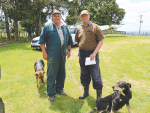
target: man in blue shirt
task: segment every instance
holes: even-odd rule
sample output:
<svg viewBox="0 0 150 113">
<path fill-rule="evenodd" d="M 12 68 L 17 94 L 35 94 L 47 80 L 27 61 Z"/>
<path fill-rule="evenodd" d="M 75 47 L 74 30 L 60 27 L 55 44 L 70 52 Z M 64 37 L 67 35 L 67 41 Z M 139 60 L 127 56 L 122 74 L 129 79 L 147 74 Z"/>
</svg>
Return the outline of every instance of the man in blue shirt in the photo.
<svg viewBox="0 0 150 113">
<path fill-rule="evenodd" d="M 71 50 L 71 46 L 73 43 L 72 38 L 66 25 L 65 25 L 61 22 L 61 18 L 62 18 L 61 14 L 58 10 L 54 10 L 51 17 L 52 17 L 52 21 L 46 24 L 43 29 L 40 38 L 39 43 L 40 43 L 43 55 L 43 59 L 47 60 L 47 95 L 49 96 L 48 100 L 53 101 L 56 94 L 57 93 L 64 95 L 68 96 L 67 95 L 63 90 L 65 81 L 66 74 L 65 70 L 66 54 L 68 59 L 70 56 Z M 45 49 L 45 45 L 46 43 L 46 47 Z M 67 48 L 67 53 L 66 51 Z"/>
</svg>

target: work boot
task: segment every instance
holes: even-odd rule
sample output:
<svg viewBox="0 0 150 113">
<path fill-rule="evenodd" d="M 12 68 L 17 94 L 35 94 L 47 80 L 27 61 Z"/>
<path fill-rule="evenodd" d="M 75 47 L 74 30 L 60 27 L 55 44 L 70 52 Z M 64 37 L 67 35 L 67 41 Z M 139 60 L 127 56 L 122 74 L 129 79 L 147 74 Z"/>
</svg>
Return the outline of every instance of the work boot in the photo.
<svg viewBox="0 0 150 113">
<path fill-rule="evenodd" d="M 79 99 L 83 99 L 89 95 L 89 86 L 84 86 L 84 94 L 79 97 Z"/>
<path fill-rule="evenodd" d="M 59 94 L 67 96 L 68 95 L 64 92 L 62 92 Z"/>
<path fill-rule="evenodd" d="M 54 97 L 49 97 L 48 100 L 50 101 L 54 101 Z"/>
<path fill-rule="evenodd" d="M 99 101 L 102 97 L 102 89 L 98 89 L 96 90 L 97 96 L 96 104 L 98 104 Z"/>
</svg>

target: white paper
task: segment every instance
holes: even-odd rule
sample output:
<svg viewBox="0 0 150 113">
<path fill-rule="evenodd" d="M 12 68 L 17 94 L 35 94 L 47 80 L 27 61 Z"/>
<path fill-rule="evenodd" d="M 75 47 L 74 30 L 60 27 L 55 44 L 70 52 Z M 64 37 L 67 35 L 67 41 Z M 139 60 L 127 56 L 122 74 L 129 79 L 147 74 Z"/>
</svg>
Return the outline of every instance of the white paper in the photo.
<svg viewBox="0 0 150 113">
<path fill-rule="evenodd" d="M 96 64 L 95 58 L 92 60 L 90 60 L 90 57 L 87 57 L 85 60 L 85 65 L 91 65 Z"/>
</svg>

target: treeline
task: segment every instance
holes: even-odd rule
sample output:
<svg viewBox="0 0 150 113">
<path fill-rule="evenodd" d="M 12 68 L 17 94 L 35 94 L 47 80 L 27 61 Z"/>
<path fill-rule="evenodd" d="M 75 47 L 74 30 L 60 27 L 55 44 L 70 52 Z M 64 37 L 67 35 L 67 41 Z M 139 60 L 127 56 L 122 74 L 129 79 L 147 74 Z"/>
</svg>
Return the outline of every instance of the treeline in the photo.
<svg viewBox="0 0 150 113">
<path fill-rule="evenodd" d="M 35 33 L 37 37 L 38 36 L 40 35 L 42 27 L 47 20 L 46 21 L 47 16 L 52 14 L 53 10 L 56 9 L 60 10 L 63 14 L 68 11 L 68 14 L 65 21 L 68 25 L 76 24 L 80 19 L 79 15 L 82 10 L 87 9 L 90 13 L 92 23 L 93 22 L 98 24 L 99 25 L 103 25 L 120 24 L 122 19 L 123 19 L 125 14 L 125 10 L 123 8 L 119 8 L 118 3 L 117 5 L 116 0 L 1 0 L 0 3 L 0 9 L 4 14 L 5 15 L 0 17 L 0 29 L 6 29 L 8 41 L 10 38 L 10 32 L 9 27 L 10 23 L 13 25 L 14 33 L 15 40 L 19 40 L 18 35 L 18 25 L 21 25 L 24 29 L 24 31 L 28 32 L 28 36 L 30 37 L 32 33 Z"/>
</svg>

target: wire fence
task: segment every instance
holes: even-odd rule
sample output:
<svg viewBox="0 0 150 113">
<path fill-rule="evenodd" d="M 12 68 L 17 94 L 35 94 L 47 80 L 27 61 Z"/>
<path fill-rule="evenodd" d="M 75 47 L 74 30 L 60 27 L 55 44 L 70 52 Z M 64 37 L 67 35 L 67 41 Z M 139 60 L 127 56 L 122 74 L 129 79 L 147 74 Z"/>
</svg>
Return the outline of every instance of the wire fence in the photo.
<svg viewBox="0 0 150 113">
<path fill-rule="evenodd" d="M 130 32 L 122 31 L 108 30 L 102 30 L 102 31 L 104 35 L 109 34 L 122 34 L 126 35 L 141 36 L 150 36 L 150 32 L 141 32 L 139 35 L 139 32 Z M 32 34 L 30 37 L 27 32 L 18 32 L 18 39 L 20 40 L 16 40 L 20 42 L 24 42 L 31 41 L 35 36 L 36 38 L 35 34 Z M 0 44 L 5 43 L 10 43 L 15 41 L 14 33 L 10 33 L 11 37 L 10 35 L 10 40 L 8 40 L 7 33 L 5 32 L 0 32 Z"/>
<path fill-rule="evenodd" d="M 29 37 L 27 32 L 20 32 L 18 33 L 19 41 L 28 41 L 32 40 L 35 36 L 33 33 L 31 37 Z M 15 39 L 14 34 L 15 33 L 11 33 L 11 35 L 10 40 L 8 40 L 7 35 L 7 33 L 5 32 L 0 32 L 0 42 L 5 42 L 13 40 Z M 104 35 L 109 34 L 126 34 L 126 32 L 124 31 L 118 31 L 106 30 L 102 30 L 102 31 Z"/>
<path fill-rule="evenodd" d="M 121 31 L 109 30 L 102 30 L 103 34 L 103 35 L 110 34 L 126 34 L 126 32 L 125 31 Z"/>
<path fill-rule="evenodd" d="M 22 42 L 31 41 L 35 36 L 33 33 L 30 37 L 27 32 L 18 32 L 18 40 L 16 41 Z M 4 42 L 2 43 L 6 42 L 15 41 L 15 37 L 14 33 L 10 33 L 10 40 L 8 39 L 7 34 L 6 32 L 0 32 L 0 43 Z"/>
<path fill-rule="evenodd" d="M 140 36 L 150 36 L 150 32 L 140 32 L 142 33 L 136 32 L 126 32 L 126 36 L 127 35 Z"/>
</svg>

